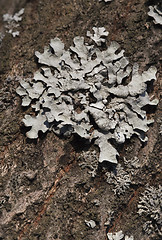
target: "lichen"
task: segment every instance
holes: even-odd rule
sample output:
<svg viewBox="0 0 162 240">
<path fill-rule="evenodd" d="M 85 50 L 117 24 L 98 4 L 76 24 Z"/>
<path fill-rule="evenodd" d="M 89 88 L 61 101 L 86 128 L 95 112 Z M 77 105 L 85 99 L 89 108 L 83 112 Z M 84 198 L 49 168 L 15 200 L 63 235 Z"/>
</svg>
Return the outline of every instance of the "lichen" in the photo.
<svg viewBox="0 0 162 240">
<path fill-rule="evenodd" d="M 13 37 L 15 37 L 19 35 L 19 31 L 17 29 L 19 26 L 18 22 L 22 21 L 22 16 L 24 12 L 24 8 L 21 9 L 21 10 L 13 15 L 7 13 L 3 15 L 3 21 L 6 22 L 5 27 L 7 32 L 11 34 L 12 34 Z"/>
<path fill-rule="evenodd" d="M 133 157 L 129 159 L 126 159 L 124 156 L 124 163 L 126 167 L 128 172 L 133 176 L 136 175 L 137 172 L 141 166 L 141 164 L 140 159 L 136 156 Z"/>
<path fill-rule="evenodd" d="M 162 136 L 162 124 L 160 127 L 160 133 Z"/>
<path fill-rule="evenodd" d="M 113 190 L 115 194 L 119 196 L 120 195 L 122 194 L 129 188 L 131 181 L 129 174 L 125 171 L 121 165 L 122 164 L 118 164 L 118 165 L 114 167 L 114 169 L 110 172 L 106 172 L 105 174 L 107 178 L 107 183 L 111 184 L 115 185 L 114 186 Z"/>
<path fill-rule="evenodd" d="M 107 37 L 109 33 L 109 31 L 108 33 L 104 27 L 99 28 L 93 27 L 94 34 L 91 34 L 90 31 L 87 31 L 87 36 L 91 38 L 97 45 L 98 46 L 100 46 L 107 40 L 103 37 Z"/>
<path fill-rule="evenodd" d="M 98 165 L 98 159 L 97 154 L 95 150 L 91 151 L 85 151 L 81 152 L 81 153 L 79 157 L 79 165 L 82 169 L 86 168 L 88 169 L 88 173 L 91 174 L 92 177 L 95 177 L 97 173 Z"/>
<path fill-rule="evenodd" d="M 145 222 L 143 226 L 144 231 L 149 235 L 155 233 L 155 232 L 159 234 L 159 236 L 162 236 L 162 193 L 162 188 L 160 184 L 158 188 L 156 188 L 152 186 L 148 186 L 144 192 L 143 192 L 138 204 L 138 214 L 146 217 L 146 219 L 148 219 L 149 220 Z"/>
<path fill-rule="evenodd" d="M 115 215 L 114 211 L 113 211 L 109 209 L 108 211 L 107 209 L 108 216 L 105 223 L 103 224 L 106 226 L 111 227 L 113 222 L 115 218 L 115 216 L 113 215 Z"/>
<path fill-rule="evenodd" d="M 108 240 L 133 240 L 134 238 L 135 237 L 131 236 L 130 237 L 126 235 L 124 235 L 122 231 L 119 231 L 115 233 L 109 233 L 107 234 Z"/>
<path fill-rule="evenodd" d="M 1 48 L 1 44 L 4 37 L 5 36 L 3 32 L 0 32 L 0 46 Z"/>
<path fill-rule="evenodd" d="M 90 221 L 85 220 L 85 224 L 89 227 L 91 228 L 95 228 L 96 226 L 96 224 L 94 220 L 90 220 Z"/>
<path fill-rule="evenodd" d="M 154 21 L 152 21 L 156 24 L 158 24 L 162 25 L 162 12 L 160 8 L 160 6 L 156 5 L 154 6 L 149 6 L 149 10 L 148 15 L 154 18 Z"/>
<path fill-rule="evenodd" d="M 156 68 L 152 67 L 140 74 L 138 71 L 138 65 L 134 64 L 133 68 L 129 65 L 129 61 L 124 55 L 124 50 L 119 51 L 120 45 L 116 42 L 112 42 L 105 51 L 94 46 L 84 42 L 84 37 L 74 37 L 74 45 L 67 50 L 64 49 L 64 43 L 58 38 L 52 39 L 49 47 L 45 47 L 44 53 L 35 52 L 39 63 L 44 65 L 34 75 L 33 80 L 22 80 L 16 92 L 22 97 L 22 105 L 27 106 L 31 104 L 32 108 L 35 110 L 36 116 L 25 116 L 23 121 L 26 126 L 31 126 L 31 130 L 27 133 L 27 137 L 32 138 L 37 138 L 39 131 L 45 132 L 52 129 L 57 135 L 66 135 L 77 134 L 82 138 L 90 142 L 93 140 L 100 150 L 99 162 L 108 161 L 108 162 L 117 163 L 117 157 L 119 154 L 115 147 L 109 142 L 112 140 L 117 144 L 122 144 L 134 134 L 138 136 L 142 142 L 146 142 L 147 138 L 145 132 L 149 129 L 148 125 L 154 121 L 147 119 L 146 112 L 143 108 L 146 105 L 155 105 L 159 102 L 155 99 L 150 101 L 147 91 L 147 82 L 156 79 Z M 102 33 L 97 36 L 97 42 L 102 42 Z M 125 86 L 125 79 L 129 80 Z"/>
</svg>

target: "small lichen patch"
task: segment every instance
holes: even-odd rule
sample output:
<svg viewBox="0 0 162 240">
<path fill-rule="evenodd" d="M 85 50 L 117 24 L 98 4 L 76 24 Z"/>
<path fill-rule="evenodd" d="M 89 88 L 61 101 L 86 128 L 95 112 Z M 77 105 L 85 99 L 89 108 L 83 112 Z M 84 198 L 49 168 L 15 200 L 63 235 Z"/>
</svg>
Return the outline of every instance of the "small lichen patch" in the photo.
<svg viewBox="0 0 162 240">
<path fill-rule="evenodd" d="M 124 164 L 126 165 L 127 169 L 127 170 L 132 176 L 136 175 L 137 172 L 141 166 L 141 164 L 140 159 L 136 156 L 130 159 L 128 159 L 124 158 Z"/>
<path fill-rule="evenodd" d="M 155 5 L 156 6 L 149 6 L 149 10 L 148 15 L 154 18 L 154 22 L 155 24 L 159 24 L 162 25 L 162 12 L 159 6 Z"/>
<path fill-rule="evenodd" d="M 128 237 L 130 236 L 124 235 L 122 231 L 119 231 L 115 233 L 109 233 L 107 234 L 108 240 L 134 240 L 134 237 L 132 236 Z"/>
<path fill-rule="evenodd" d="M 7 32 L 11 34 L 12 34 L 13 37 L 15 37 L 19 35 L 19 31 L 17 29 L 19 26 L 18 22 L 22 21 L 22 16 L 24 12 L 24 8 L 21 9 L 21 10 L 13 15 L 11 15 L 7 13 L 3 15 L 3 21 L 6 22 L 5 27 Z"/>
<path fill-rule="evenodd" d="M 90 221 L 85 220 L 85 224 L 89 227 L 91 228 L 95 228 L 96 226 L 96 224 L 94 220 L 90 220 Z"/>
<path fill-rule="evenodd" d="M 114 167 L 113 171 L 105 173 L 105 174 L 107 178 L 107 183 L 111 184 L 115 185 L 114 186 L 113 190 L 115 194 L 119 196 L 120 195 L 122 194 L 129 188 L 131 181 L 129 174 L 125 171 L 121 165 L 122 164 L 119 164 L 115 167 Z"/>
<path fill-rule="evenodd" d="M 84 151 L 80 154 L 79 161 L 79 165 L 82 169 L 86 168 L 88 169 L 88 173 L 91 174 L 92 177 L 95 177 L 97 173 L 98 165 L 98 159 L 97 154 L 95 150 L 91 151 Z"/>
<path fill-rule="evenodd" d="M 1 44 L 4 37 L 5 36 L 4 33 L 0 32 L 0 46 L 1 48 Z"/>
<path fill-rule="evenodd" d="M 142 214 L 144 216 L 149 220 L 145 222 L 143 226 L 144 231 L 149 235 L 155 233 L 155 232 L 159 234 L 159 236 L 162 236 L 162 188 L 159 184 L 159 187 L 157 188 L 150 186 L 148 186 L 144 192 L 143 192 L 139 202 L 138 205 L 138 213 L 141 217 Z"/>
</svg>

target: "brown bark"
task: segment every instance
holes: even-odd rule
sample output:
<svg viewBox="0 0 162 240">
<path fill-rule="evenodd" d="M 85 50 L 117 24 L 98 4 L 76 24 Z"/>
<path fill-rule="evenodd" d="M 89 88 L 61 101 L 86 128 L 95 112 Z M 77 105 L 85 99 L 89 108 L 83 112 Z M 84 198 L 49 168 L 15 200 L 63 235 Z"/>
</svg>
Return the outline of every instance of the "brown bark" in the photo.
<svg viewBox="0 0 162 240">
<path fill-rule="evenodd" d="M 122 230 L 129 235 L 133 235 L 135 239 L 159 239 L 158 235 L 148 236 L 142 231 L 142 226 L 146 220 L 137 214 L 140 194 L 144 191 L 147 184 L 157 187 L 160 183 L 160 173 L 161 169 L 160 162 L 161 147 L 160 142 L 161 102 L 156 109 L 148 110 L 148 116 L 152 116 L 156 120 L 148 132 L 148 142 L 144 147 L 136 137 L 133 138 L 121 147 L 119 162 L 123 165 L 123 157 L 130 159 L 135 156 L 139 158 L 141 166 L 133 179 L 133 183 L 127 191 L 119 197 L 112 192 L 113 186 L 106 183 L 104 169 L 100 167 L 96 177 L 92 179 L 86 168 L 82 169 L 77 162 L 81 151 L 87 148 L 82 141 L 75 138 L 65 139 L 60 138 L 51 133 L 41 137 L 36 141 L 29 141 L 24 134 L 26 130 L 21 121 L 26 112 L 31 113 L 31 109 L 22 109 L 20 100 L 15 91 L 18 84 L 17 77 L 31 77 L 38 68 L 34 55 L 35 51 L 43 52 L 44 46 L 48 45 L 51 38 L 60 37 L 68 48 L 71 44 L 74 37 L 78 35 L 85 36 L 87 30 L 91 30 L 93 26 L 104 27 L 109 31 L 109 43 L 113 40 L 117 41 L 125 51 L 131 63 L 138 62 L 142 71 L 155 64 L 158 70 L 158 80 L 154 83 L 153 90 L 150 89 L 150 95 L 154 95 L 160 99 L 161 62 L 160 53 L 161 27 L 154 24 L 152 20 L 147 14 L 150 1 L 142 0 L 134 0 L 130 1 L 124 0 L 119 1 L 115 0 L 108 4 L 94 0 L 67 0 L 59 1 L 47 0 L 43 1 L 39 0 L 22 0 L 6 1 L 0 0 L 0 31 L 5 32 L 4 23 L 1 16 L 8 12 L 12 14 L 24 7 L 25 11 L 19 30 L 21 36 L 14 38 L 6 32 L 0 48 L 0 158 L 1 169 L 0 182 L 0 239 L 11 240 L 37 240 L 51 240 L 55 239 L 62 240 L 84 239 L 89 240 L 106 240 L 106 232 Z M 96 221 L 96 226 L 93 230 L 85 224 L 85 220 L 92 220 Z M 110 227 L 104 225 L 110 215 L 110 211 L 115 212 Z M 98 207 L 94 202 L 97 198 L 99 202 Z"/>
</svg>

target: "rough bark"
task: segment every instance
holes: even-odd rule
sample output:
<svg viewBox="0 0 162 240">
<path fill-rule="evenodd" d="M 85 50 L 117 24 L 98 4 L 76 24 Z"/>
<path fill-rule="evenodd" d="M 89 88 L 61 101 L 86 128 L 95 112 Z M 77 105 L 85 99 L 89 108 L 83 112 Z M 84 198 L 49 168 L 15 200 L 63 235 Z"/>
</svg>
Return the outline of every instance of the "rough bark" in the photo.
<svg viewBox="0 0 162 240">
<path fill-rule="evenodd" d="M 62 240 L 81 240 L 107 239 L 106 233 L 121 230 L 129 235 L 133 235 L 135 239 L 160 239 L 156 233 L 149 236 L 141 228 L 147 219 L 138 215 L 138 204 L 141 193 L 145 191 L 146 185 L 157 187 L 160 183 L 161 179 L 160 173 L 161 169 L 160 162 L 161 147 L 160 142 L 160 125 L 162 120 L 161 111 L 161 101 L 156 109 L 148 109 L 148 116 L 154 118 L 155 122 L 151 126 L 147 134 L 148 138 L 147 144 L 143 146 L 135 136 L 120 148 L 119 162 L 124 167 L 123 158 L 131 159 L 135 156 L 139 158 L 140 167 L 133 178 L 133 182 L 128 190 L 122 195 L 116 196 L 113 191 L 113 185 L 106 183 L 105 169 L 100 165 L 96 177 L 92 178 L 86 168 L 82 169 L 78 163 L 80 153 L 88 148 L 95 149 L 94 145 L 88 146 L 81 139 L 74 137 L 67 139 L 60 138 L 51 133 L 41 136 L 37 141 L 32 141 L 26 138 L 25 134 L 26 130 L 21 121 L 24 115 L 31 112 L 31 108 L 25 109 L 21 107 L 21 101 L 15 91 L 18 85 L 17 77 L 32 77 L 34 73 L 39 67 L 34 56 L 35 51 L 43 52 L 44 46 L 48 45 L 51 38 L 58 37 L 63 40 L 67 48 L 71 45 L 74 37 L 78 35 L 85 37 L 87 30 L 91 30 L 93 26 L 104 26 L 109 32 L 109 41 L 115 40 L 119 43 L 132 64 L 138 61 L 141 71 L 146 70 L 150 65 L 154 65 L 158 68 L 157 81 L 149 86 L 149 94 L 155 96 L 160 100 L 161 61 L 160 44 L 162 32 L 160 26 L 156 26 L 147 14 L 149 5 L 160 1 L 134 0 L 130 1 L 124 0 L 119 1 L 115 0 L 107 4 L 94 0 L 65 0 L 61 1 L 44 0 L 21 0 L 7 1 L 0 0 L 0 31 L 5 32 L 2 15 L 8 12 L 12 14 L 24 7 L 25 11 L 19 28 L 20 36 L 13 38 L 10 34 L 6 33 L 0 47 L 0 159 L 0 239 L 11 240 L 37 240 L 51 240 L 55 239 Z M 96 227 L 92 229 L 85 224 L 85 220 L 92 220 L 96 221 Z M 110 225 L 106 227 L 105 223 L 110 216 L 110 212 L 114 214 Z M 107 165 L 108 170 L 111 170 L 112 166 Z M 95 204 L 94 200 L 98 200 L 99 204 Z"/>
</svg>

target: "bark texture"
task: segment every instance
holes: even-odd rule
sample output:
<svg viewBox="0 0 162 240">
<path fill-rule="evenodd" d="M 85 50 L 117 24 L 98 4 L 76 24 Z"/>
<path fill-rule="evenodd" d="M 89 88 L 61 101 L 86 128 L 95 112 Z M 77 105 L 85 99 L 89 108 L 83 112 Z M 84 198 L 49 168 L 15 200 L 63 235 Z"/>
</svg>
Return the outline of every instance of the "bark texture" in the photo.
<svg viewBox="0 0 162 240">
<path fill-rule="evenodd" d="M 161 42 L 162 31 L 160 25 L 155 25 L 152 19 L 147 14 L 149 5 L 157 4 L 161 1 L 134 0 L 130 1 L 124 0 L 115 0 L 107 4 L 103 1 L 91 0 L 44 0 L 0 0 L 0 32 L 5 34 L 0 47 L 0 175 L 0 240 L 66 240 L 103 240 L 107 240 L 107 232 L 116 232 L 121 230 L 128 235 L 133 235 L 136 240 L 161 239 L 156 232 L 149 235 L 144 232 L 143 225 L 149 219 L 138 214 L 138 203 L 141 195 L 148 186 L 158 187 L 161 181 L 161 167 L 160 163 L 161 151 L 160 137 L 161 139 L 160 126 L 162 118 L 161 112 L 162 106 L 160 101 L 156 109 L 147 109 L 148 117 L 153 117 L 155 121 L 151 126 L 147 134 L 148 138 L 147 144 L 143 146 L 135 136 L 120 147 L 119 163 L 125 170 L 124 157 L 129 160 L 138 157 L 140 166 L 132 178 L 132 183 L 125 193 L 119 196 L 115 195 L 113 191 L 114 186 L 106 182 L 105 171 L 111 171 L 113 165 L 99 166 L 96 177 L 92 178 L 87 168 L 81 168 L 78 160 L 81 152 L 89 149 L 99 151 L 93 145 L 87 146 L 82 139 L 75 137 L 67 139 L 60 138 L 51 133 L 42 136 L 36 141 L 32 141 L 26 138 L 25 134 L 26 130 L 21 121 L 25 114 L 32 113 L 31 108 L 26 109 L 21 107 L 21 101 L 15 91 L 19 83 L 16 77 L 32 77 L 34 73 L 39 67 L 34 56 L 35 51 L 43 52 L 43 48 L 49 44 L 51 38 L 58 37 L 63 40 L 67 48 L 71 45 L 75 36 L 86 36 L 87 30 L 91 30 L 93 26 L 104 27 L 109 31 L 109 42 L 114 40 L 119 43 L 132 64 L 136 61 L 140 66 L 140 71 L 144 71 L 153 64 L 158 68 L 157 81 L 149 86 L 149 94 L 154 96 L 160 100 L 161 60 Z M 9 33 L 5 33 L 4 23 L 2 18 L 3 14 L 17 12 L 22 8 L 26 9 L 19 27 L 20 36 L 13 38 Z M 85 220 L 94 220 L 97 226 L 92 229 L 85 224 Z M 104 225 L 111 218 L 110 224 Z"/>
</svg>

